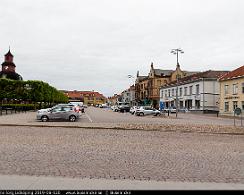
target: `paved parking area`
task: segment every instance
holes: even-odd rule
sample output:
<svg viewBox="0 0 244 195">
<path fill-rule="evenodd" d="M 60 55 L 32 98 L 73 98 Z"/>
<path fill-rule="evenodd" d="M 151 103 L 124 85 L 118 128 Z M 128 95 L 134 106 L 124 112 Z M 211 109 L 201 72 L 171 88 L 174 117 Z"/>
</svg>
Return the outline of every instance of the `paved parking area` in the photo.
<svg viewBox="0 0 244 195">
<path fill-rule="evenodd" d="M 169 116 L 164 117 L 146 116 L 135 116 L 128 113 L 123 113 L 113 112 L 113 110 L 90 107 L 85 110 L 86 112 L 81 117 L 78 121 L 73 124 L 69 122 L 65 121 L 60 122 L 49 122 L 45 124 L 51 123 L 53 125 L 57 124 L 58 125 L 78 125 L 101 124 L 99 125 L 106 124 L 170 124 L 179 124 L 186 125 L 184 124 L 199 125 L 205 125 L 203 124 L 212 125 L 217 125 L 234 126 L 234 120 L 232 119 L 218 117 L 215 115 L 202 114 L 180 113 L 177 119 L 173 113 Z M 36 121 L 36 112 L 28 112 L 26 113 L 22 113 L 7 115 L 0 116 L 0 124 L 43 124 L 43 123 Z M 236 126 L 241 126 L 241 121 L 236 119 Z"/>
<path fill-rule="evenodd" d="M 161 123 L 168 124 L 200 124 L 221 125 L 228 125 L 232 126 L 234 125 L 234 121 L 233 119 L 217 117 L 217 115 L 215 114 L 204 114 L 184 113 L 180 113 L 178 114 L 178 118 L 176 118 L 176 114 L 171 114 L 168 116 L 167 113 L 163 119 L 163 117 L 147 116 L 138 116 L 132 115 L 129 113 L 123 113 L 113 112 L 113 111 L 109 109 L 104 109 L 91 107 L 85 111 L 89 115 L 93 122 L 100 123 L 154 123 L 163 124 Z M 239 119 L 235 121 L 237 126 L 241 126 L 241 122 Z M 243 120 L 243 124 L 244 126 L 244 122 Z"/>
<path fill-rule="evenodd" d="M 91 129 L 31 127 L 6 127 L 0 126 L 0 174 L 5 175 L 20 175 L 53 176 L 84 178 L 121 180 L 125 179 L 134 180 L 198 182 L 239 183 L 244 183 L 244 135 L 216 135 L 192 133 L 174 133 L 155 131 L 101 130 Z"/>
</svg>

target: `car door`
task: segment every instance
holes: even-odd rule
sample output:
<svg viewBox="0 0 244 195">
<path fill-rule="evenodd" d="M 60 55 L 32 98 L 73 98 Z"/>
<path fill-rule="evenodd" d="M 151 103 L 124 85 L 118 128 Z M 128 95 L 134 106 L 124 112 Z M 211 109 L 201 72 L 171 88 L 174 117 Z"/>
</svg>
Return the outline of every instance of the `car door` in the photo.
<svg viewBox="0 0 244 195">
<path fill-rule="evenodd" d="M 54 108 L 50 111 L 50 113 L 49 118 L 52 119 L 60 119 L 61 115 L 60 111 L 61 113 L 61 107 L 56 107 Z"/>
<path fill-rule="evenodd" d="M 63 119 L 69 119 L 69 115 L 70 116 L 73 109 L 72 107 L 62 107 L 60 115 L 62 116 L 60 116 L 62 120 Z"/>
<path fill-rule="evenodd" d="M 153 108 L 148 108 L 150 115 L 154 114 L 154 112 Z"/>
<path fill-rule="evenodd" d="M 150 115 L 151 113 L 150 108 L 146 107 L 144 108 L 145 112 L 145 115 Z"/>
</svg>

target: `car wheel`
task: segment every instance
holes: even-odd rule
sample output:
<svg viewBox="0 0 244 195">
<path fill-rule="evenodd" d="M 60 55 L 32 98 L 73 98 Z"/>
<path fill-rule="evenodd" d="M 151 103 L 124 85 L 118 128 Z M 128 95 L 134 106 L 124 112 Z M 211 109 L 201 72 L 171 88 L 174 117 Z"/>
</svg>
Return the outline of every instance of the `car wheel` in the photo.
<svg viewBox="0 0 244 195">
<path fill-rule="evenodd" d="M 41 117 L 41 121 L 44 122 L 46 122 L 50 119 L 45 115 Z"/>
<path fill-rule="evenodd" d="M 144 113 L 142 112 L 138 114 L 141 116 L 144 116 Z"/>
<path fill-rule="evenodd" d="M 76 121 L 76 116 L 72 115 L 69 117 L 69 121 L 74 122 Z"/>
</svg>

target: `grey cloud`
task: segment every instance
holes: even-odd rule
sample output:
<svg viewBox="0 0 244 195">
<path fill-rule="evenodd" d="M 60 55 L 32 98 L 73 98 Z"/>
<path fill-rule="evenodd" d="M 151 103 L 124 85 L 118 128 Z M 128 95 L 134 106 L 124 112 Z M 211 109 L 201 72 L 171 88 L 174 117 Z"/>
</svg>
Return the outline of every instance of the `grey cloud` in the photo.
<svg viewBox="0 0 244 195">
<path fill-rule="evenodd" d="M 126 77 L 129 74 L 136 74 L 137 69 L 142 74 L 147 74 L 152 60 L 157 68 L 175 69 L 175 56 L 170 54 L 170 49 L 177 47 L 182 47 L 186 53 L 179 58 L 183 70 L 191 70 L 221 69 L 230 70 L 243 65 L 244 37 L 244 30 L 243 23 L 244 13 L 242 9 L 244 5 L 244 0 L 203 0 L 163 0 L 52 0 L 1 0 L 0 15 L 0 23 L 1 27 L 0 36 L 0 55 L 4 55 L 10 44 L 15 57 L 15 62 L 17 66 L 17 72 L 21 73 L 25 79 L 38 79 L 46 81 L 60 89 L 98 90 L 106 95 L 111 95 L 130 86 L 133 82 Z"/>
</svg>

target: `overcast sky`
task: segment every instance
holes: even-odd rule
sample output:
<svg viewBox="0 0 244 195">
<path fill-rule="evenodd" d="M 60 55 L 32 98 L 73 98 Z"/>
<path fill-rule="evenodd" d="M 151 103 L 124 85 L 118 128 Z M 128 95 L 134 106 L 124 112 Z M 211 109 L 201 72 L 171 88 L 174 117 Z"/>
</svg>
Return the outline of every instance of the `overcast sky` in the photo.
<svg viewBox="0 0 244 195">
<path fill-rule="evenodd" d="M 23 76 L 24 80 L 42 80 L 59 89 L 75 90 L 96 90 L 107 96 L 120 92 L 133 84 L 134 80 L 127 77 L 128 73 L 135 76 L 138 69 L 141 75 L 146 75 L 150 69 L 150 63 L 154 62 L 155 68 L 166 69 L 175 69 L 177 57 L 169 53 L 172 48 L 181 48 L 186 52 L 179 58 L 182 70 L 195 71 L 203 71 L 211 69 L 218 70 L 232 70 L 244 64 L 244 0 L 239 0 L 0 0 L 0 55 L 3 62 L 3 56 L 8 50 L 9 44 L 15 57 L 16 71 Z"/>
</svg>

